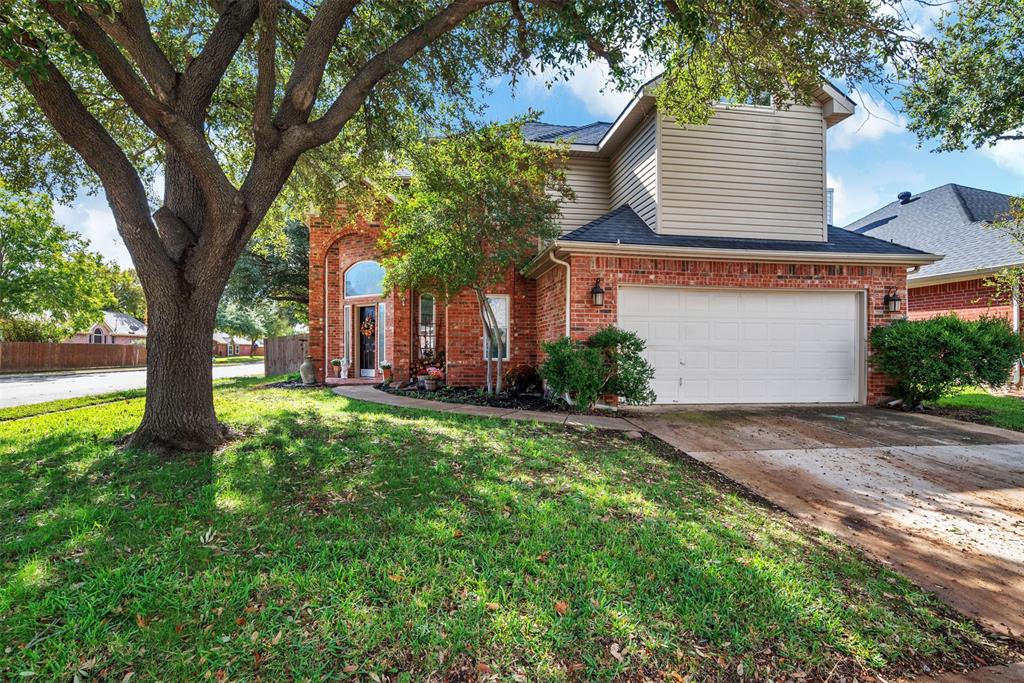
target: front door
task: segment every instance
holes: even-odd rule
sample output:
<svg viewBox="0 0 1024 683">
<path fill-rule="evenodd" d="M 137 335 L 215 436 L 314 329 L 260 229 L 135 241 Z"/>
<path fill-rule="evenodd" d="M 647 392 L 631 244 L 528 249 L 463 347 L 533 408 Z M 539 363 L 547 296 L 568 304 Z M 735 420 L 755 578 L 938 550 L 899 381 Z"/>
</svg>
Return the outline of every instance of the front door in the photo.
<svg viewBox="0 0 1024 683">
<path fill-rule="evenodd" d="M 374 377 L 376 373 L 376 341 L 377 337 L 376 320 L 376 306 L 358 307 L 358 338 L 359 360 L 359 376 L 364 377 Z"/>
</svg>

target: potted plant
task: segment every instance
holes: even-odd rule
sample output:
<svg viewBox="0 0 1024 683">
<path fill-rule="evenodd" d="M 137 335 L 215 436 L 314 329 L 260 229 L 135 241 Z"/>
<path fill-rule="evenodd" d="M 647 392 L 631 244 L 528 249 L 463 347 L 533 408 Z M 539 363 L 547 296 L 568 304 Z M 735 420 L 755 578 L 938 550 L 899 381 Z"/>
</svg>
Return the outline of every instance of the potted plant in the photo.
<svg viewBox="0 0 1024 683">
<path fill-rule="evenodd" d="M 331 366 L 335 368 L 336 377 L 342 377 L 342 359 L 336 358 L 330 361 Z"/>
<path fill-rule="evenodd" d="M 430 367 L 426 369 L 427 376 L 424 382 L 424 388 L 428 391 L 435 391 L 438 387 L 438 383 L 444 380 L 444 372 L 440 368 L 434 367 Z"/>
<path fill-rule="evenodd" d="M 383 377 L 383 381 L 387 383 L 391 382 L 392 378 L 392 364 L 388 361 L 384 361 L 379 364 Z"/>
</svg>

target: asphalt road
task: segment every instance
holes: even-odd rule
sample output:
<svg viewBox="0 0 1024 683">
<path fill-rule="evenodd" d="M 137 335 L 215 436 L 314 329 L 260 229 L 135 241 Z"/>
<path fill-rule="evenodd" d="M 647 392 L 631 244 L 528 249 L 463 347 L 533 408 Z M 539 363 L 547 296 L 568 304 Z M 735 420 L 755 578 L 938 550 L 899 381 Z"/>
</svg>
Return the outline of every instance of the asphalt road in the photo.
<svg viewBox="0 0 1024 683">
<path fill-rule="evenodd" d="M 78 397 L 144 387 L 146 383 L 145 369 L 133 370 L 69 372 L 0 375 L 0 408 Z M 248 376 L 264 376 L 263 362 L 257 362 L 213 367 L 214 379 Z"/>
</svg>

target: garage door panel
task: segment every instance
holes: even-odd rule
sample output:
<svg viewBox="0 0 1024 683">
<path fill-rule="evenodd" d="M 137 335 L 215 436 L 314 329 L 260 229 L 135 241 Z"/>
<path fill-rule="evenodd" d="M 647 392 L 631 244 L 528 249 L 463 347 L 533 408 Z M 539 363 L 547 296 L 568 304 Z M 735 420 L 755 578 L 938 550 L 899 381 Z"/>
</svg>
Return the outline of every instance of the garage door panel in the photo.
<svg viewBox="0 0 1024 683">
<path fill-rule="evenodd" d="M 648 343 L 645 355 L 655 368 L 654 389 L 660 403 L 748 403 L 853 402 L 858 400 L 861 368 L 858 297 L 856 293 L 764 290 L 706 290 L 702 289 L 623 287 L 619 293 L 621 327 L 635 332 Z"/>
</svg>

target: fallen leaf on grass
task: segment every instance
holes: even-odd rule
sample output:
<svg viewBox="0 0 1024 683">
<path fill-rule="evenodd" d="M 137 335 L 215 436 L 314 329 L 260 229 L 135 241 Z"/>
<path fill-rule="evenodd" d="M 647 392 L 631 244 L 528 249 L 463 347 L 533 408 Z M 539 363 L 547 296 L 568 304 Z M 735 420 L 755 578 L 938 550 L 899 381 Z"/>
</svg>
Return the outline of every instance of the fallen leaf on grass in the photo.
<svg viewBox="0 0 1024 683">
<path fill-rule="evenodd" d="M 455 538 L 460 538 L 464 536 L 464 533 L 460 530 L 455 530 L 453 534 L 454 539 Z"/>
<path fill-rule="evenodd" d="M 609 648 L 609 652 L 613 658 L 620 662 L 624 661 L 624 654 L 621 647 L 618 643 L 613 642 Z"/>
<path fill-rule="evenodd" d="M 140 614 L 136 614 L 135 617 L 136 622 L 139 628 L 142 629 L 146 628 L 147 622 L 146 618 Z"/>
<path fill-rule="evenodd" d="M 568 602 L 563 601 L 559 601 L 555 603 L 554 609 L 559 616 L 565 615 L 569 608 Z"/>
<path fill-rule="evenodd" d="M 404 580 L 404 575 L 398 574 L 389 574 L 388 577 L 391 581 L 396 582 L 400 582 Z"/>
<path fill-rule="evenodd" d="M 581 670 L 586 669 L 585 664 L 577 662 L 568 665 L 566 670 L 570 673 L 574 673 Z"/>
<path fill-rule="evenodd" d="M 486 609 L 490 611 L 495 611 L 499 609 L 499 603 L 490 602 L 486 604 Z"/>
<path fill-rule="evenodd" d="M 548 551 L 544 551 L 538 555 L 537 560 L 542 563 L 546 563 L 548 560 L 550 554 Z"/>
<path fill-rule="evenodd" d="M 343 672 L 346 673 L 353 673 L 357 671 L 359 667 L 358 668 L 358 665 L 351 664 L 353 665 L 348 665 L 344 667 Z"/>
<path fill-rule="evenodd" d="M 272 646 L 276 646 L 280 641 L 282 637 L 282 630 L 279 630 L 272 640 L 271 639 L 271 644 Z"/>
<path fill-rule="evenodd" d="M 128 671 L 121 680 L 121 683 L 126 683 L 132 679 L 134 675 L 134 671 Z"/>
<path fill-rule="evenodd" d="M 666 678 L 670 679 L 676 683 L 687 683 L 689 679 L 689 676 L 685 677 L 676 672 L 666 672 Z"/>
<path fill-rule="evenodd" d="M 489 673 L 493 670 L 486 663 L 480 662 L 482 663 L 478 663 L 476 669 L 478 673 Z"/>
</svg>

